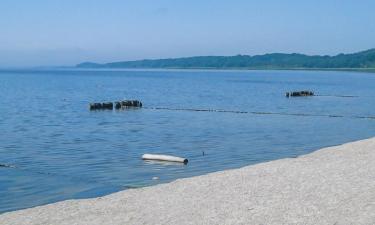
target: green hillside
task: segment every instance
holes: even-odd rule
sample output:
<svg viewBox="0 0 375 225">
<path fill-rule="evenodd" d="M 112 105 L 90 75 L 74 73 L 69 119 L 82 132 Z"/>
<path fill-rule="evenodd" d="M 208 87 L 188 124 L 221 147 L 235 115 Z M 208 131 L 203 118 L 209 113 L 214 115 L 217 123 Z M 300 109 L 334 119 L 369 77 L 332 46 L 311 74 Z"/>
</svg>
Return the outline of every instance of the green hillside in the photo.
<svg viewBox="0 0 375 225">
<path fill-rule="evenodd" d="M 371 68 L 375 68 L 375 49 L 371 49 L 369 50 L 351 54 L 341 54 L 334 56 L 312 56 L 294 53 L 290 54 L 276 53 L 252 56 L 245 55 L 229 56 L 203 56 L 180 58 L 128 61 L 100 64 L 88 62 L 82 63 L 77 65 L 78 68 L 214 68 L 219 69 L 234 68 L 257 69 L 297 69 L 302 68 L 319 69 L 332 69 Z"/>
</svg>

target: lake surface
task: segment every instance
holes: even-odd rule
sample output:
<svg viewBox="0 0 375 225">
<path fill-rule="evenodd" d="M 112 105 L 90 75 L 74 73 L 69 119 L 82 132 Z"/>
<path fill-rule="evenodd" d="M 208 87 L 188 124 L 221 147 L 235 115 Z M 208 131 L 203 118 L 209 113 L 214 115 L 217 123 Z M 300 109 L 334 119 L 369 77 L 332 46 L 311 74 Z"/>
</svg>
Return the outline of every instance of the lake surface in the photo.
<svg viewBox="0 0 375 225">
<path fill-rule="evenodd" d="M 0 167 L 0 213 L 74 198 L 96 197 L 124 189 L 156 184 L 221 170 L 230 169 L 267 161 L 306 154 L 320 148 L 375 136 L 375 120 L 361 117 L 375 116 L 375 74 L 348 72 L 268 71 L 188 71 L 170 70 L 140 71 L 123 70 L 115 71 L 91 70 L 87 71 L 73 70 L 48 70 L 34 71 L 20 70 L 16 71 L 0 71 L 0 164 L 11 164 L 14 168 Z M 115 111 L 88 111 L 89 102 L 115 101 L 122 99 L 140 99 L 147 108 Z M 188 157 L 188 165 L 151 163 L 140 160 L 143 153 L 159 153 Z M 250 112 L 269 112 L 282 114 L 265 114 L 156 110 L 152 107 L 163 107 L 175 109 L 215 109 Z M 311 89 L 322 96 L 293 98 L 285 98 L 285 91 Z M 358 97 L 334 97 L 340 95 L 349 95 Z M 308 116 L 287 115 L 304 113 Z M 338 115 L 343 117 L 330 117 L 325 115 Z"/>
</svg>

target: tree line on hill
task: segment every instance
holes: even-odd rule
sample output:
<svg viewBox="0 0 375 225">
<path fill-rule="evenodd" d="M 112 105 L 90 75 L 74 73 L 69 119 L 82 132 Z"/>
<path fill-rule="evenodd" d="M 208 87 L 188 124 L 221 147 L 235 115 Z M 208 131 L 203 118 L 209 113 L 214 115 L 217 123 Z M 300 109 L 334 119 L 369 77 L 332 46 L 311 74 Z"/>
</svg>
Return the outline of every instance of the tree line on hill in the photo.
<svg viewBox="0 0 375 225">
<path fill-rule="evenodd" d="M 201 56 L 180 58 L 158 59 L 150 60 L 150 59 L 131 61 L 116 62 L 101 64 L 89 62 L 79 64 L 75 67 L 82 68 L 205 68 L 224 69 L 229 68 L 264 69 L 289 69 L 308 68 L 312 69 L 347 68 L 375 68 L 375 49 L 370 49 L 370 50 L 349 54 L 341 54 L 334 56 L 312 56 L 294 53 L 290 54 L 276 53 L 251 56 L 247 55 L 225 56 Z"/>
</svg>

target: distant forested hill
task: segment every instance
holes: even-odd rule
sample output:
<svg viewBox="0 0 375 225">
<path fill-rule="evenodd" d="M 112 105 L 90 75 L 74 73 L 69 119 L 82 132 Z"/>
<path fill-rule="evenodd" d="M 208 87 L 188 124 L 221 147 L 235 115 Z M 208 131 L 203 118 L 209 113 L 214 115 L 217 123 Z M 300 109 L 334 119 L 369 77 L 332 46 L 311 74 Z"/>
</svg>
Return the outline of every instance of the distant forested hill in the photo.
<svg viewBox="0 0 375 225">
<path fill-rule="evenodd" d="M 375 49 L 371 49 L 369 50 L 351 54 L 341 54 L 334 56 L 310 56 L 302 54 L 287 54 L 277 53 L 252 56 L 245 55 L 229 56 L 202 56 L 182 58 L 147 60 L 129 61 L 100 64 L 88 62 L 82 63 L 77 65 L 78 68 L 214 68 L 218 69 L 235 68 L 260 69 L 292 69 L 307 68 L 316 69 L 320 68 L 324 69 L 335 68 L 339 69 L 352 68 L 375 68 Z"/>
</svg>

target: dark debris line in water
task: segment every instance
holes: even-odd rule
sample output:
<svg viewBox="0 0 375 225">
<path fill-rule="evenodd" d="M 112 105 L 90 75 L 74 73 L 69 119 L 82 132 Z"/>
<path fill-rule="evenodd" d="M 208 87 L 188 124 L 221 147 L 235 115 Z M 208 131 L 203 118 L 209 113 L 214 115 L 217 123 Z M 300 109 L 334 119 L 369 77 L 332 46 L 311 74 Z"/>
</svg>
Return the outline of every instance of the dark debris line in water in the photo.
<svg viewBox="0 0 375 225">
<path fill-rule="evenodd" d="M 359 98 L 359 96 L 351 95 L 316 95 L 314 96 L 323 97 L 335 97 L 350 98 Z"/>
<path fill-rule="evenodd" d="M 297 113 L 270 112 L 248 111 L 233 110 L 211 109 L 187 108 L 180 108 L 158 107 L 143 107 L 143 109 L 156 110 L 184 111 L 199 112 L 204 112 L 227 113 L 243 114 L 266 115 L 277 115 L 294 116 L 317 117 L 345 118 L 360 119 L 375 119 L 375 116 L 346 116 L 342 115 L 322 114 Z M 0 163 L 0 168 L 10 168 L 20 170 L 31 173 L 40 174 L 40 175 L 49 176 L 62 177 L 67 178 L 73 181 L 76 180 L 83 181 L 87 183 L 93 183 L 105 185 L 109 185 L 113 187 L 119 187 L 118 185 L 103 182 L 99 182 L 95 180 L 78 177 L 64 175 L 48 172 L 44 172 L 25 169 L 13 164 Z M 125 185 L 120 187 L 123 188 L 127 189 L 135 187 L 131 186 Z M 357 96 L 333 96 L 336 97 L 359 97 Z M 332 96 L 330 95 L 318 95 L 321 96 Z"/>
<path fill-rule="evenodd" d="M 156 110 L 160 110 L 181 111 L 188 111 L 203 112 L 207 112 L 228 113 L 245 114 L 266 115 L 275 115 L 296 116 L 317 117 L 326 117 L 341 118 L 362 119 L 375 119 L 375 116 L 346 116 L 342 115 L 324 114 L 319 114 L 299 113 L 293 113 L 273 112 L 266 112 L 246 111 L 229 110 L 213 109 L 206 109 L 186 108 L 178 108 L 158 107 L 143 107 L 145 109 Z"/>
<path fill-rule="evenodd" d="M 335 115 L 319 114 L 297 113 L 293 113 L 271 112 L 267 112 L 245 111 L 230 110 L 212 109 L 208 109 L 186 108 L 180 108 L 158 107 L 143 107 L 143 109 L 156 110 L 184 111 L 203 112 L 229 113 L 244 114 L 267 115 L 276 115 L 295 116 L 318 117 L 346 118 L 363 119 L 375 119 L 375 116 L 353 116 Z M 93 180 L 87 179 L 64 175 L 56 174 L 48 172 L 35 171 L 31 170 L 24 169 L 12 164 L 8 164 L 0 163 L 0 167 L 17 169 L 31 173 L 35 173 L 47 176 L 58 176 L 68 178 L 72 180 L 77 180 L 84 181 L 88 183 L 97 183 L 99 184 L 115 186 L 114 184 L 104 183 Z M 131 186 L 122 186 L 122 188 L 134 188 Z"/>
</svg>

